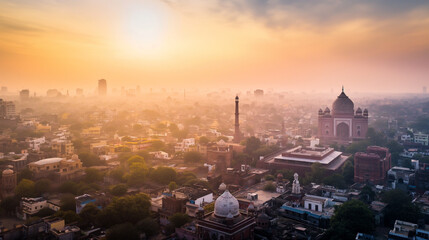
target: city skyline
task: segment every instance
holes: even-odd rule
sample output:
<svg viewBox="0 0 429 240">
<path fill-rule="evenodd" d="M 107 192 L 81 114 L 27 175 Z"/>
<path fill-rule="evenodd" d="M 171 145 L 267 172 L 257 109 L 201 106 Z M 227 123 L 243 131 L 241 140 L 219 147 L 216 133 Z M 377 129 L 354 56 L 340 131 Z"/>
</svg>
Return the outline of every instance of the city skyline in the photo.
<svg viewBox="0 0 429 240">
<path fill-rule="evenodd" d="M 178 1 L 169 0 L 125 1 L 103 4 L 99 1 L 0 1 L 0 29 L 2 33 L 0 40 L 0 67 L 2 84 L 12 89 L 37 89 L 62 88 L 66 89 L 87 88 L 95 89 L 97 80 L 103 78 L 109 81 L 109 89 L 140 85 L 142 89 L 153 88 L 208 88 L 219 87 L 264 89 L 271 88 L 287 91 L 329 91 L 336 86 L 344 85 L 359 92 L 421 92 L 428 80 L 429 48 L 429 3 L 422 1 L 353 1 L 304 2 L 284 1 Z"/>
</svg>

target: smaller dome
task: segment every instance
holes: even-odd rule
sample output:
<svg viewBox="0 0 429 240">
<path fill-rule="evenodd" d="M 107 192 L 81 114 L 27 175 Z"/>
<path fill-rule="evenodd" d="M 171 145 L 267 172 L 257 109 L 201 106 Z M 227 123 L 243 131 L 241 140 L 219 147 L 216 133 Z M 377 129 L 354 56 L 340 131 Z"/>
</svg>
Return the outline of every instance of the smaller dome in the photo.
<svg viewBox="0 0 429 240">
<path fill-rule="evenodd" d="M 321 109 L 319 109 L 318 114 L 321 115 L 323 114 L 323 110 Z"/>
<path fill-rule="evenodd" d="M 222 183 L 221 183 L 219 187 L 219 191 L 225 191 L 226 189 L 226 184 Z"/>
<path fill-rule="evenodd" d="M 326 107 L 324 113 L 330 113 L 330 111 L 329 107 Z"/>
<path fill-rule="evenodd" d="M 368 110 L 366 109 L 364 109 L 363 114 L 364 116 L 368 116 Z"/>
<path fill-rule="evenodd" d="M 3 177 L 5 175 L 10 175 L 14 173 L 12 169 L 7 169 L 3 171 L 2 173 Z"/>
<path fill-rule="evenodd" d="M 257 218 L 259 219 L 257 220 L 268 220 L 269 222 L 270 219 L 268 215 L 264 213 L 260 213 L 262 214 L 259 214 Z"/>
<path fill-rule="evenodd" d="M 361 116 L 362 114 L 362 109 L 360 108 L 359 107 L 356 111 L 356 115 Z"/>
</svg>

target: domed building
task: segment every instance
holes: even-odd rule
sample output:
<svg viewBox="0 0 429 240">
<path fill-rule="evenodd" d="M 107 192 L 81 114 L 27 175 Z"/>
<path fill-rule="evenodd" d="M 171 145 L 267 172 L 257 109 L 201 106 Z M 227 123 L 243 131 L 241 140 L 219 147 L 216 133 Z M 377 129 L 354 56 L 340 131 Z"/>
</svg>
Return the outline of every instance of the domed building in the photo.
<svg viewBox="0 0 429 240">
<path fill-rule="evenodd" d="M 197 231 L 198 239 L 228 240 L 229 239 L 254 239 L 255 216 L 253 211 L 240 211 L 238 200 L 226 189 L 226 185 L 222 183 L 218 190 L 225 191 L 216 199 L 213 212 L 205 214 L 201 214 L 197 221 Z"/>
<path fill-rule="evenodd" d="M 3 169 L 1 180 L 1 194 L 2 198 L 3 198 L 14 195 L 14 191 L 17 185 L 17 175 L 10 167 L 4 170 Z"/>
<path fill-rule="evenodd" d="M 366 108 L 363 112 L 359 107 L 355 113 L 353 101 L 345 94 L 343 87 L 342 91 L 332 105 L 332 110 L 326 107 L 325 111 L 319 110 L 318 115 L 318 136 L 323 144 L 328 144 L 335 143 L 344 144 L 348 144 L 356 140 L 364 139 L 368 128 L 368 111 Z"/>
</svg>

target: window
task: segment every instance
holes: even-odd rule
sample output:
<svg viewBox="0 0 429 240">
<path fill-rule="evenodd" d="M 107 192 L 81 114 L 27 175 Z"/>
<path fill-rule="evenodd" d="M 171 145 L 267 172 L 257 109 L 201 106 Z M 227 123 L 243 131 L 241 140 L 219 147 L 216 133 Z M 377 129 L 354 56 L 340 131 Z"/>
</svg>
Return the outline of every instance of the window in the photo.
<svg viewBox="0 0 429 240">
<path fill-rule="evenodd" d="M 312 204 L 309 203 L 308 205 L 308 209 L 310 209 L 311 211 L 312 207 Z"/>
<path fill-rule="evenodd" d="M 315 210 L 318 211 L 319 211 L 318 207 L 320 206 L 316 205 L 315 206 Z"/>
<path fill-rule="evenodd" d="M 360 136 L 361 136 L 360 129 L 358 132 L 357 130 L 357 135 Z"/>
<path fill-rule="evenodd" d="M 330 134 L 329 133 L 329 131 L 326 131 L 326 135 Z"/>
</svg>

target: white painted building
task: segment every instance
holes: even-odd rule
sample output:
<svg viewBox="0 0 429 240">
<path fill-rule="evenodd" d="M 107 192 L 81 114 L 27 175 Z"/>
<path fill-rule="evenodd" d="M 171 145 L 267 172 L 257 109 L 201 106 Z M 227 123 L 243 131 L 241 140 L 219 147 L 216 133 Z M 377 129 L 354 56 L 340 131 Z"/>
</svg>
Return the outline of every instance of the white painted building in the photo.
<svg viewBox="0 0 429 240">
<path fill-rule="evenodd" d="M 51 202 L 47 200 L 42 197 L 37 197 L 39 198 L 22 198 L 20 203 L 20 207 L 22 212 L 22 219 L 26 220 L 27 219 L 31 216 L 37 213 L 43 209 L 48 208 L 54 211 L 58 211 L 61 209 L 60 208 L 59 204 L 52 202 Z"/>
<path fill-rule="evenodd" d="M 188 152 L 190 147 L 195 145 L 195 138 L 189 138 L 187 139 L 183 139 L 182 142 L 177 143 L 175 146 L 175 152 Z"/>
<path fill-rule="evenodd" d="M 38 151 L 40 150 L 40 145 L 44 144 L 46 141 L 45 136 L 42 136 L 44 137 L 30 139 L 28 140 L 29 148 L 33 150 Z"/>
<path fill-rule="evenodd" d="M 333 201 L 333 199 L 329 198 L 312 195 L 306 195 L 303 197 L 304 203 L 304 208 L 310 210 L 319 212 L 323 212 L 326 207 L 330 206 Z"/>
<path fill-rule="evenodd" d="M 416 133 L 415 135 L 414 133 L 414 141 L 415 143 L 419 143 L 425 146 L 428 146 L 429 144 L 429 135 L 427 134 L 420 133 Z"/>
</svg>

